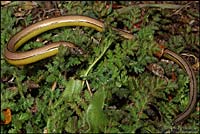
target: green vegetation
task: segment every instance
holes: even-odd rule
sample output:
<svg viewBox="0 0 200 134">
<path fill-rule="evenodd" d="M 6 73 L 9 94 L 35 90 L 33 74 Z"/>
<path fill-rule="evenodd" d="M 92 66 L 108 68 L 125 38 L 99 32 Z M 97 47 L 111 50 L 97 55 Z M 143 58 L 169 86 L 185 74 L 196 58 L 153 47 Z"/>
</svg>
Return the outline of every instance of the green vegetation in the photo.
<svg viewBox="0 0 200 134">
<path fill-rule="evenodd" d="M 176 115 L 184 110 L 188 102 L 189 82 L 187 76 L 181 68 L 174 64 L 162 62 L 152 55 L 158 50 L 156 40 L 160 39 L 165 41 L 164 45 L 171 50 L 177 53 L 188 51 L 199 52 L 199 31 L 194 31 L 193 26 L 171 18 L 175 11 L 186 12 L 190 20 L 198 20 L 196 13 L 190 7 L 187 11 L 183 7 L 175 6 L 171 9 L 146 6 L 142 8 L 136 4 L 134 8 L 128 8 L 128 2 L 122 2 L 116 3 L 125 6 L 119 10 L 112 8 L 112 3 L 108 6 L 108 2 L 80 2 L 61 2 L 57 8 L 63 9 L 67 15 L 86 15 L 103 21 L 108 25 L 115 27 L 125 28 L 133 33 L 135 38 L 131 40 L 124 39 L 107 27 L 102 33 L 89 28 L 81 27 L 65 27 L 49 31 L 39 36 L 40 40 L 47 40 L 52 42 L 61 41 L 69 41 L 75 44 L 85 52 L 84 56 L 79 54 L 75 55 L 70 53 L 69 49 L 61 47 L 59 52 L 56 56 L 22 67 L 13 66 L 6 62 L 3 55 L 3 51 L 9 39 L 17 32 L 24 27 L 32 23 L 34 15 L 29 14 L 20 20 L 13 14 L 17 10 L 16 6 L 1 7 L 1 109 L 9 108 L 12 112 L 12 122 L 6 125 L 1 124 L 1 133 L 22 133 L 26 132 L 39 133 L 46 131 L 49 133 L 58 133 L 67 132 L 71 133 L 100 132 L 111 133 L 122 132 L 133 133 L 137 132 L 148 133 L 154 133 L 174 131 L 183 132 L 187 129 L 197 133 L 199 130 L 199 112 L 196 108 L 189 118 L 183 124 L 174 128 L 171 124 Z M 145 67 L 151 63 L 157 63 L 164 68 L 168 81 L 155 75 Z M 42 43 L 31 40 L 19 50 L 24 51 L 40 47 Z M 171 75 L 173 69 L 177 77 L 175 81 L 171 80 Z M 1 110 L 1 121 L 5 118 Z M 152 111 L 150 104 L 157 108 Z M 182 23 L 180 27 L 173 26 Z M 56 88 L 52 87 L 56 82 Z M 200 75 L 196 75 L 198 80 Z M 15 4 L 18 6 L 23 6 L 19 4 Z M 199 109 L 199 101 L 197 105 Z"/>
</svg>

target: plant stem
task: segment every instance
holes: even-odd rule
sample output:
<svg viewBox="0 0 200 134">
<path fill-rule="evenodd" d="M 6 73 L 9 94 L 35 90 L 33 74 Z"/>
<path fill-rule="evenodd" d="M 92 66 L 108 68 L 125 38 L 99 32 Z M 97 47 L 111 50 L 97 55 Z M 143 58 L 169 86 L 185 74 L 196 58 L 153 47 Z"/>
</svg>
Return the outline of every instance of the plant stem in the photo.
<svg viewBox="0 0 200 134">
<path fill-rule="evenodd" d="M 81 76 L 81 77 L 85 78 L 88 74 L 90 71 L 95 65 L 103 56 L 108 49 L 112 43 L 113 41 L 112 40 L 108 40 L 107 45 L 105 46 L 103 51 L 97 59 L 90 65 L 85 74 Z M 82 88 L 84 86 L 85 80 L 82 82 Z"/>
<path fill-rule="evenodd" d="M 94 66 L 102 57 L 105 53 L 112 43 L 112 41 L 110 41 L 109 40 L 108 45 L 106 45 L 103 51 L 97 59 L 91 64 L 86 72 L 83 76 L 84 77 L 86 77 L 90 71 Z"/>
</svg>

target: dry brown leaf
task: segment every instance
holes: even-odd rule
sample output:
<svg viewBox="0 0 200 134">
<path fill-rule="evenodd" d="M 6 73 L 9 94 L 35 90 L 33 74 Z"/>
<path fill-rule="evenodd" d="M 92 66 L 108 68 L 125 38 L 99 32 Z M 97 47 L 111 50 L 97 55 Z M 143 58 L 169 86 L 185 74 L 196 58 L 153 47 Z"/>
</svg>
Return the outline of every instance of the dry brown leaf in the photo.
<svg viewBox="0 0 200 134">
<path fill-rule="evenodd" d="M 11 111 L 8 107 L 7 109 L 3 110 L 3 114 L 5 118 L 6 119 L 2 122 L 1 123 L 1 124 L 5 124 L 5 125 L 10 123 L 12 119 Z"/>
<path fill-rule="evenodd" d="M 10 1 L 1 1 L 1 5 L 3 6 L 8 4 L 12 2 Z"/>
</svg>

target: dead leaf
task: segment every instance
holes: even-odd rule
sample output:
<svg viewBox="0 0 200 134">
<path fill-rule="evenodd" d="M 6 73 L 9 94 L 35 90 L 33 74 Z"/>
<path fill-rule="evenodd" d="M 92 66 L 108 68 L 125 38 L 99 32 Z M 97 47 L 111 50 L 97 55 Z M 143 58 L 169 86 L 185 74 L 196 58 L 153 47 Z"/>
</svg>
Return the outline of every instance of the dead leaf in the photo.
<svg viewBox="0 0 200 134">
<path fill-rule="evenodd" d="M 158 64 L 152 63 L 148 65 L 147 68 L 148 69 L 154 74 L 162 78 L 164 78 L 164 69 L 160 66 Z"/>
<path fill-rule="evenodd" d="M 40 87 L 39 84 L 35 83 L 34 81 L 28 80 L 24 83 L 28 86 L 29 89 L 36 89 Z"/>
<path fill-rule="evenodd" d="M 52 86 L 51 89 L 53 91 L 54 91 L 57 85 L 57 82 L 55 81 Z"/>
<path fill-rule="evenodd" d="M 175 81 L 177 80 L 177 78 L 174 72 L 172 72 L 171 77 L 172 81 L 176 82 Z"/>
<path fill-rule="evenodd" d="M 1 5 L 3 6 L 8 4 L 12 2 L 10 1 L 1 1 Z"/>
<path fill-rule="evenodd" d="M 3 110 L 3 114 L 5 118 L 6 119 L 2 122 L 1 120 L 1 124 L 5 124 L 5 125 L 10 123 L 11 121 L 12 116 L 11 115 L 11 111 L 8 107 L 7 109 Z"/>
</svg>

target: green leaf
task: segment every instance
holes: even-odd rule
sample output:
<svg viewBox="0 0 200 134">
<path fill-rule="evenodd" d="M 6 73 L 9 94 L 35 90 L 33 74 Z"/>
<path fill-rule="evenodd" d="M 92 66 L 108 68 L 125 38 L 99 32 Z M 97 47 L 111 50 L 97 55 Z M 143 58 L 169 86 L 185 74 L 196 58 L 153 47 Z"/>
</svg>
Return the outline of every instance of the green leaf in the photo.
<svg viewBox="0 0 200 134">
<path fill-rule="evenodd" d="M 27 113 L 23 113 L 19 116 L 19 120 L 23 120 L 24 121 L 30 119 L 31 115 L 30 117 L 30 113 L 26 112 Z"/>
<path fill-rule="evenodd" d="M 82 88 L 82 81 L 80 80 L 75 80 L 71 79 L 66 83 L 65 84 L 66 87 L 64 92 L 63 93 L 63 98 L 70 97 L 68 98 L 72 98 L 75 97 L 79 95 Z"/>
<path fill-rule="evenodd" d="M 91 131 L 96 132 L 102 131 L 104 130 L 107 123 L 106 117 L 103 111 L 104 104 L 105 98 L 105 93 L 104 89 L 100 89 L 102 90 L 99 90 L 95 93 L 89 106 L 88 107 L 86 115 L 88 124 L 89 124 Z"/>
<path fill-rule="evenodd" d="M 63 82 L 62 80 L 64 87 L 65 85 L 65 89 L 63 93 L 62 94 L 62 95 L 55 103 L 52 107 L 52 109 L 54 109 L 64 101 L 66 100 L 68 101 L 72 101 L 74 97 L 75 98 L 78 98 L 80 96 L 80 92 L 82 88 L 82 82 L 81 80 L 77 80 L 71 79 L 67 82 L 63 80 Z"/>
</svg>

